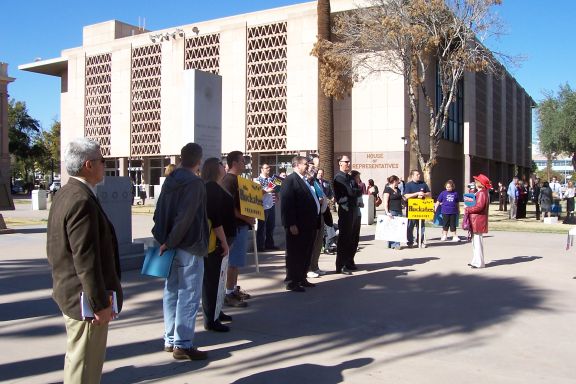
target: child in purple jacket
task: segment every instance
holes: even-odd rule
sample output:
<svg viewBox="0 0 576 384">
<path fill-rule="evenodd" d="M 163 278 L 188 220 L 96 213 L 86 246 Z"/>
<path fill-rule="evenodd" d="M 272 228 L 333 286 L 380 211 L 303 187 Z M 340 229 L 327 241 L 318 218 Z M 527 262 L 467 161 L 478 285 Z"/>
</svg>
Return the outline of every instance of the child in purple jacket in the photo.
<svg viewBox="0 0 576 384">
<path fill-rule="evenodd" d="M 453 180 L 448 180 L 445 184 L 445 190 L 440 193 L 435 204 L 436 210 L 440 206 L 443 222 L 443 230 L 441 240 L 446 242 L 448 235 L 448 227 L 453 234 L 452 239 L 453 242 L 461 241 L 456 234 L 456 225 L 459 213 L 459 194 L 455 190 L 455 186 Z"/>
</svg>

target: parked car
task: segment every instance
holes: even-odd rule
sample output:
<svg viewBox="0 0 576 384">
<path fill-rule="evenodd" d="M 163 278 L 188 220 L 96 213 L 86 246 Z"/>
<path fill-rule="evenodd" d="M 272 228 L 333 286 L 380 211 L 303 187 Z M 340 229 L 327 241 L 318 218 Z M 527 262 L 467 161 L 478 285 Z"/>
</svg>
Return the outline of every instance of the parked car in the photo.
<svg viewBox="0 0 576 384">
<path fill-rule="evenodd" d="M 11 190 L 12 194 L 16 194 L 23 193 L 24 191 L 22 186 L 17 184 L 13 184 L 15 185 L 12 185 Z"/>
<path fill-rule="evenodd" d="M 54 193 L 58 191 L 61 187 L 61 182 L 59 181 L 54 181 L 50 186 L 49 188 L 50 192 Z"/>
</svg>

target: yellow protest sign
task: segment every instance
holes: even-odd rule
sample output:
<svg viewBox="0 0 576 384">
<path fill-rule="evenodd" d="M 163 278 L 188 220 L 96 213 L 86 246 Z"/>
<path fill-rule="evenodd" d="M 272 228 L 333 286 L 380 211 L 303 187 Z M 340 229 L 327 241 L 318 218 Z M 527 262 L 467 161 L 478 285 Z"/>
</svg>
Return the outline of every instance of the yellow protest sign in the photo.
<svg viewBox="0 0 576 384">
<path fill-rule="evenodd" d="M 265 218 L 263 204 L 263 195 L 262 188 L 260 184 L 242 177 L 238 177 L 239 196 L 240 204 L 240 213 L 244 215 L 262 220 L 266 219 Z"/>
<path fill-rule="evenodd" d="M 412 198 L 408 200 L 408 219 L 429 220 L 433 220 L 434 216 L 434 200 L 430 198 L 422 199 L 416 198 Z"/>
</svg>

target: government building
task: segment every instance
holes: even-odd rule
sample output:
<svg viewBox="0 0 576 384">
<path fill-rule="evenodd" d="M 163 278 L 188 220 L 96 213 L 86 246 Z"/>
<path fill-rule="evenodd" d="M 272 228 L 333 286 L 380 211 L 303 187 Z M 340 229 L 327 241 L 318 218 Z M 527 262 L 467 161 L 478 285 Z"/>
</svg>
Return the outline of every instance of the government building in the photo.
<svg viewBox="0 0 576 384">
<path fill-rule="evenodd" d="M 319 32 L 316 1 L 152 31 L 114 20 L 83 27 L 83 46 L 63 50 L 60 57 L 22 65 L 20 69 L 61 78 L 61 136 L 63 147 L 72 138 L 84 136 L 100 141 L 106 160 L 107 175 L 129 176 L 152 196 L 166 165 L 175 163 L 190 123 L 188 111 L 192 84 L 189 73 L 199 70 L 221 78 L 221 155 L 239 149 L 252 157 L 252 174 L 259 174 L 259 164 L 269 163 L 276 174 L 283 168 L 290 172 L 290 160 L 294 155 L 317 153 L 319 149 L 318 120 L 318 60 L 310 54 Z M 531 163 L 532 99 L 508 72 L 499 77 L 478 73 L 467 73 L 461 85 L 461 93 L 453 105 L 449 123 L 440 146 L 440 157 L 432 175 L 433 194 L 439 193 L 447 179 L 453 179 L 460 191 L 479 172 L 486 173 L 494 183 L 510 181 L 514 173 L 528 176 Z M 348 154 L 365 182 L 371 178 L 382 188 L 392 173 L 406 179 L 410 169 L 417 168 L 416 158 L 410 153 L 409 132 L 410 115 L 406 89 L 402 76 L 391 73 L 370 77 L 355 85 L 350 96 L 332 103 L 335 155 Z M 331 15 L 356 8 L 354 2 L 349 0 L 332 0 Z"/>
</svg>

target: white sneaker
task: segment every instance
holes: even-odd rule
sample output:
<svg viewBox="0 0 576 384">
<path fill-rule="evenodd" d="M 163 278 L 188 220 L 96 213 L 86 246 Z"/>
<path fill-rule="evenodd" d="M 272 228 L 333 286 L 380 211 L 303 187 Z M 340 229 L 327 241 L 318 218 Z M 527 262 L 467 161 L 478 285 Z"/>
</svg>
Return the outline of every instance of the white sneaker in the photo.
<svg viewBox="0 0 576 384">
<path fill-rule="evenodd" d="M 319 269 L 315 271 L 314 272 L 320 276 L 322 276 L 326 275 L 327 272 L 320 269 Z"/>
<path fill-rule="evenodd" d="M 460 240 L 461 239 L 457 236 L 453 236 L 452 241 L 453 242 L 459 242 Z"/>
<path fill-rule="evenodd" d="M 425 243 L 424 242 L 421 246 L 421 248 L 427 248 L 427 244 Z"/>
<path fill-rule="evenodd" d="M 441 240 L 442 241 L 446 241 L 447 240 L 447 236 L 446 235 L 442 235 Z"/>
<path fill-rule="evenodd" d="M 311 271 L 307 273 L 307 277 L 310 278 L 318 278 L 320 275 L 318 273 Z"/>
</svg>

